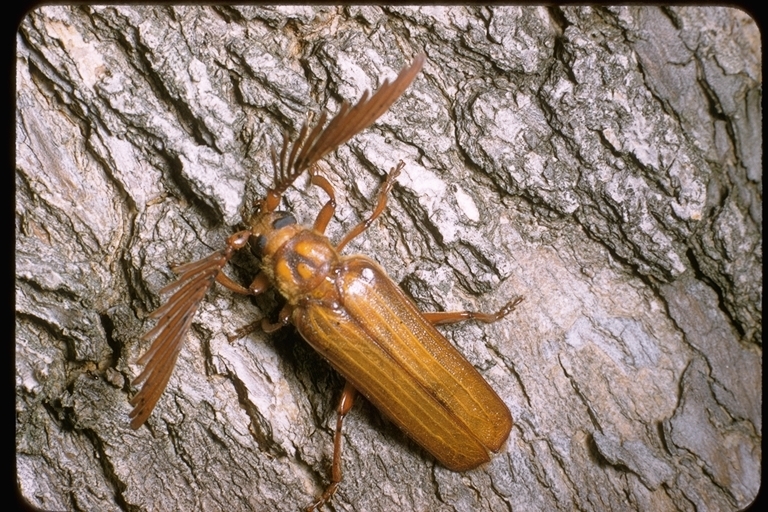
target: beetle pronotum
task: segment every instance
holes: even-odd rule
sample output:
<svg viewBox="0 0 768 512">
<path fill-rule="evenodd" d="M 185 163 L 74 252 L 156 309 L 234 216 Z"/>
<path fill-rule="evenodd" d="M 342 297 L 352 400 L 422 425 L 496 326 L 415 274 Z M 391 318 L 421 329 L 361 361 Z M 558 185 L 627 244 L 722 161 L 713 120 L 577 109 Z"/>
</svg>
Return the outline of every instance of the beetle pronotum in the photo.
<svg viewBox="0 0 768 512">
<path fill-rule="evenodd" d="M 224 248 L 201 260 L 173 268 L 180 278 L 162 289 L 161 294 L 173 293 L 168 301 L 149 316 L 158 322 L 142 339 L 155 341 L 138 362 L 146 366 L 132 384 L 143 388 L 132 398 L 131 425 L 136 430 L 146 421 L 167 384 L 186 335 L 199 304 L 215 281 L 235 292 L 257 296 L 273 285 L 286 301 L 275 324 L 262 320 L 262 328 L 268 333 L 292 322 L 307 342 L 321 354 L 347 381 L 339 403 L 330 484 L 308 511 L 329 502 L 341 480 L 341 435 L 343 421 L 358 391 L 447 468 L 457 471 L 469 470 L 489 460 L 488 451 L 498 451 L 509 435 L 513 421 L 506 405 L 468 361 L 435 329 L 434 325 L 471 319 L 493 323 L 508 314 L 523 299 L 516 297 L 496 313 L 454 312 L 422 313 L 373 260 L 362 255 L 340 256 L 343 247 L 367 228 L 383 211 L 394 180 L 404 166 L 402 162 L 390 171 L 378 196 L 377 206 L 369 217 L 352 229 L 339 243 L 335 245 L 323 234 L 336 208 L 334 191 L 330 183 L 315 170 L 314 163 L 370 125 L 396 101 L 420 71 L 426 58 L 422 53 L 391 84 L 387 80 L 370 99 L 367 90 L 353 107 L 344 101 L 338 114 L 325 126 L 325 112 L 311 130 L 305 123 L 292 147 L 285 136 L 279 158 L 273 148 L 274 184 L 246 223 L 249 227 L 230 236 Z M 311 227 L 299 226 L 291 214 L 277 209 L 286 190 L 304 170 L 329 197 Z M 232 281 L 221 271 L 233 254 L 250 243 L 251 249 L 261 260 L 261 271 L 247 288 Z"/>
</svg>

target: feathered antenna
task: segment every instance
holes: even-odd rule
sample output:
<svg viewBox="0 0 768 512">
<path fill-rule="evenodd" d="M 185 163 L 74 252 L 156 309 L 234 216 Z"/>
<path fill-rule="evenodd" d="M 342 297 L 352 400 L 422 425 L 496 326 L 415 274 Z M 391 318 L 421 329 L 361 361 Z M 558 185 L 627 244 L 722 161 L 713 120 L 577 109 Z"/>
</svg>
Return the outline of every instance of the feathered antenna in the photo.
<svg viewBox="0 0 768 512">
<path fill-rule="evenodd" d="M 289 138 L 285 135 L 279 160 L 273 147 L 272 158 L 274 169 L 274 186 L 270 189 L 264 202 L 265 211 L 273 211 L 279 204 L 281 196 L 299 175 L 332 151 L 375 122 L 404 92 L 420 71 L 426 58 L 424 53 L 419 53 L 409 67 L 402 70 L 394 81 L 385 80 L 381 87 L 369 98 L 369 91 L 365 91 L 359 101 L 352 107 L 345 99 L 340 109 L 325 128 L 323 126 L 327 117 L 325 111 L 310 132 L 306 122 L 302 126 L 298 137 L 295 141 L 288 156 Z"/>
<path fill-rule="evenodd" d="M 129 402 L 135 407 L 129 414 L 132 429 L 136 429 L 144 423 L 151 413 L 165 388 L 172 372 L 187 332 L 200 303 L 221 269 L 229 259 L 227 250 L 218 251 L 203 259 L 173 268 L 180 278 L 161 289 L 160 294 L 164 295 L 175 291 L 165 304 L 151 313 L 148 318 L 158 319 L 157 325 L 143 336 L 142 340 L 154 340 L 149 350 L 137 362 L 146 365 L 141 374 L 133 380 L 132 385 L 137 386 L 144 384 L 141 389 Z"/>
</svg>

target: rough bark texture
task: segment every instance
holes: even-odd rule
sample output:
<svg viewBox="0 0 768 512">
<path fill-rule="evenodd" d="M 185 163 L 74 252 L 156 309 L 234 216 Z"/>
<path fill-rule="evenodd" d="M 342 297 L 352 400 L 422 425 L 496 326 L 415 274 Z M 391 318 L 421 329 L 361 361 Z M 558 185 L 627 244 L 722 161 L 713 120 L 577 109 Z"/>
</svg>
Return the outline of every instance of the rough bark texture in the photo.
<svg viewBox="0 0 768 512">
<path fill-rule="evenodd" d="M 253 300 L 215 287 L 203 304 L 168 388 L 146 426 L 133 432 L 126 419 L 139 355 L 149 347 L 139 337 L 154 324 L 145 316 L 163 302 L 157 291 L 174 278 L 169 266 L 200 258 L 221 247 L 247 205 L 270 185 L 269 147 L 298 128 L 309 112 L 336 111 L 342 99 L 355 100 L 425 50 L 429 61 L 410 89 L 377 124 L 325 159 L 321 169 L 337 189 L 339 207 L 328 233 L 336 241 L 368 211 L 384 174 L 401 159 L 407 163 L 384 216 L 345 251 L 373 255 L 425 310 L 495 309 L 518 293 L 526 300 L 511 317 L 492 325 L 463 324 L 443 330 L 508 403 L 516 422 L 505 448 L 484 467 L 461 474 L 447 471 L 361 400 L 345 426 L 344 481 L 333 503 L 333 510 L 738 510 L 751 502 L 761 485 L 762 143 L 760 35 L 753 21 L 741 11 L 720 8 L 246 7 L 46 7 L 30 13 L 18 31 L 16 368 L 18 485 L 28 502 L 49 510 L 292 510 L 311 501 L 328 481 L 334 410 L 343 382 L 290 328 L 269 337 L 259 331 L 230 343 L 225 335 L 277 310 L 273 293 Z M 289 209 L 310 224 L 325 197 L 302 178 L 286 195 Z M 254 276 L 255 260 L 243 253 L 226 270 L 244 284 Z"/>
</svg>

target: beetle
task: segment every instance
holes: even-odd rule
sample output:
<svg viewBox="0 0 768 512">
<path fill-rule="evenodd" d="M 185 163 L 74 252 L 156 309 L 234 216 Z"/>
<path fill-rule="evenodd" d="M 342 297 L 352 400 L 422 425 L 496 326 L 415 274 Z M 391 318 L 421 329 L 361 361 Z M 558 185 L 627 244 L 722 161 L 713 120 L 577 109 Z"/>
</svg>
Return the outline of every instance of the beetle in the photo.
<svg viewBox="0 0 768 512">
<path fill-rule="evenodd" d="M 391 82 L 387 81 L 370 98 L 367 90 L 354 106 L 345 101 L 336 116 L 325 127 L 325 112 L 310 130 L 306 121 L 293 144 L 285 135 L 279 156 L 273 147 L 271 152 L 275 183 L 245 222 L 247 228 L 228 237 L 224 248 L 200 260 L 173 268 L 179 279 L 160 290 L 161 295 L 172 294 L 166 303 L 148 316 L 158 322 L 142 339 L 154 342 L 138 362 L 146 366 L 131 384 L 142 389 L 131 399 L 131 427 L 137 429 L 147 420 L 166 386 L 198 306 L 215 281 L 236 293 L 259 295 L 273 285 L 286 301 L 275 324 L 263 318 L 262 329 L 268 333 L 292 323 L 305 340 L 347 380 L 337 410 L 331 480 L 324 492 L 307 510 L 318 508 L 330 500 L 341 481 L 341 438 L 343 421 L 359 392 L 443 465 L 454 471 L 468 470 L 490 460 L 488 451 L 498 452 L 508 436 L 513 422 L 509 409 L 479 373 L 433 326 L 471 319 L 491 323 L 509 314 L 523 298 L 516 297 L 495 313 L 457 312 L 422 313 L 375 261 L 363 255 L 341 256 L 341 250 L 354 238 L 366 230 L 384 210 L 389 192 L 404 165 L 402 161 L 390 171 L 379 193 L 375 210 L 335 245 L 323 234 L 336 208 L 335 193 L 329 181 L 317 172 L 316 162 L 374 122 L 400 97 L 422 68 L 426 58 L 422 53 Z M 278 210 L 284 192 L 304 171 L 329 197 L 311 227 L 300 226 L 291 213 Z M 260 272 L 247 288 L 231 280 L 221 271 L 234 253 L 248 246 L 260 260 Z"/>
</svg>

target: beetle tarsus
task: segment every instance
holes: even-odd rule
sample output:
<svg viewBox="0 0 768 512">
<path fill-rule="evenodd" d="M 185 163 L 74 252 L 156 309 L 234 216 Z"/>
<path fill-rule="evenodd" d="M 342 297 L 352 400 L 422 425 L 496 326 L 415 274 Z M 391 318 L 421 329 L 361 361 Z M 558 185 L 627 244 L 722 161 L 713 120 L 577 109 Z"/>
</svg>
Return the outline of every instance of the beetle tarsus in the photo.
<svg viewBox="0 0 768 512">
<path fill-rule="evenodd" d="M 319 510 L 319 507 L 329 502 L 332 498 L 340 482 L 335 482 L 328 486 L 328 487 L 320 498 L 304 510 L 307 512 L 311 512 L 315 510 Z"/>
</svg>

